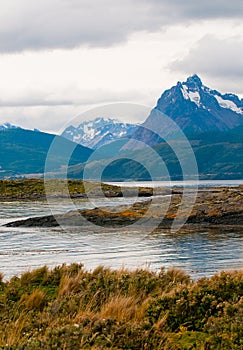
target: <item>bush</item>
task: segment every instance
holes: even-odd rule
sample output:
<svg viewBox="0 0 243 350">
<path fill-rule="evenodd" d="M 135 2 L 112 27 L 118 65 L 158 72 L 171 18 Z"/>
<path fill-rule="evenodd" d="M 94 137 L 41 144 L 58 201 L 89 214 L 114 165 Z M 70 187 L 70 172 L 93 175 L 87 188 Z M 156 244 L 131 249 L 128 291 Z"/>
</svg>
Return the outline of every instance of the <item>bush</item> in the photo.
<svg viewBox="0 0 243 350">
<path fill-rule="evenodd" d="M 1 282 L 0 299 L 0 349 L 24 349 L 28 350 L 39 349 L 129 349 L 174 349 L 223 350 L 243 348 L 243 271 L 222 272 L 210 278 L 203 278 L 194 282 L 181 270 L 171 269 L 166 272 L 163 268 L 158 272 L 138 269 L 134 271 L 124 270 L 113 270 L 100 266 L 90 272 L 84 270 L 82 265 L 73 264 L 69 266 L 63 265 L 50 270 L 45 267 L 23 274 L 20 278 L 14 277 L 8 282 Z"/>
</svg>

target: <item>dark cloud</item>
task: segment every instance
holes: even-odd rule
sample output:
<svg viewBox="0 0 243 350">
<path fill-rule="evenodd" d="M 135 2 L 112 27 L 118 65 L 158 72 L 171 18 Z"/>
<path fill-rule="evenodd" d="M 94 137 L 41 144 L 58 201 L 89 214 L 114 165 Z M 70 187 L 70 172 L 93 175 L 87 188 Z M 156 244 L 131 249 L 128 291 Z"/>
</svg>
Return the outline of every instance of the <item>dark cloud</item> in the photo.
<svg viewBox="0 0 243 350">
<path fill-rule="evenodd" d="M 242 18 L 243 14 L 243 4 L 242 0 L 234 0 L 230 1 L 224 0 L 206 0 L 202 1 L 188 0 L 180 1 L 182 0 L 173 0 L 169 1 L 157 0 L 151 0 L 152 3 L 157 5 L 157 10 L 164 10 L 168 16 L 168 20 L 172 19 L 181 21 L 201 19 L 217 19 Z"/>
<path fill-rule="evenodd" d="M 181 59 L 171 63 L 169 67 L 172 71 L 178 71 L 186 73 L 188 75 L 195 73 L 200 74 L 213 80 L 224 90 L 231 89 L 231 90 L 243 94 L 243 62 L 242 58 L 243 48 L 243 41 L 237 38 L 219 39 L 209 35 L 208 35 L 203 38 L 189 51 L 188 55 Z"/>
<path fill-rule="evenodd" d="M 130 33 L 142 30 L 151 31 L 176 23 L 188 23 L 195 20 L 218 18 L 243 18 L 243 2 L 239 0 L 228 1 L 224 0 L 205 1 L 185 0 L 113 0 L 44 0 L 40 1 L 26 0 L 9 0 L 0 4 L 0 52 L 17 52 L 27 50 L 36 50 L 62 48 L 74 48 L 81 45 L 96 46 L 109 46 L 125 40 Z"/>
</svg>

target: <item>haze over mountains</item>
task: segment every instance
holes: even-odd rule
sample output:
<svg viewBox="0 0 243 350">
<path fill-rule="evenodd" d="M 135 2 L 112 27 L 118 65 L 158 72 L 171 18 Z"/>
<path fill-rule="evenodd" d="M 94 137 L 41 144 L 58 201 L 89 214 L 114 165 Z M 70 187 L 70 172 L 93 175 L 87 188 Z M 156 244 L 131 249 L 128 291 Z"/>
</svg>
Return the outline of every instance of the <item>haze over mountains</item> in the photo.
<svg viewBox="0 0 243 350">
<path fill-rule="evenodd" d="M 103 174 L 105 179 L 110 180 L 133 179 L 148 179 L 149 175 L 144 168 L 137 163 L 127 159 L 132 156 L 141 161 L 149 156 L 146 150 L 142 150 L 137 147 L 134 140 L 140 140 L 147 145 L 152 146 L 165 162 L 173 177 L 177 179 L 181 178 L 181 170 L 173 152 L 161 136 L 173 139 L 179 138 L 173 125 L 169 125 L 163 115 L 169 116 L 183 131 L 187 136 L 195 153 L 201 178 L 243 178 L 243 100 L 231 93 L 224 94 L 205 86 L 197 75 L 193 75 L 184 82 L 179 82 L 171 88 L 163 92 L 156 105 L 144 123 L 139 126 L 118 121 L 105 116 L 99 117 L 91 121 L 86 121 L 75 127 L 70 125 L 59 138 L 61 147 L 68 149 L 77 146 L 70 160 L 70 177 L 82 177 L 84 164 L 95 149 L 105 145 L 97 160 L 88 164 L 95 179 L 99 167 L 103 162 L 102 158 L 109 158 L 110 165 Z M 42 174 L 44 170 L 45 160 L 49 147 L 56 135 L 27 130 L 6 123 L 0 126 L 1 160 L 1 168 L 0 177 L 27 175 Z M 53 158 L 53 171 L 61 173 L 64 164 L 65 152 Z M 125 159 L 116 160 L 117 154 Z M 152 166 L 156 172 L 156 161 Z M 129 142 L 122 140 L 132 137 Z M 115 147 L 113 141 L 119 141 Z M 148 128 L 157 132 L 149 132 Z"/>
</svg>

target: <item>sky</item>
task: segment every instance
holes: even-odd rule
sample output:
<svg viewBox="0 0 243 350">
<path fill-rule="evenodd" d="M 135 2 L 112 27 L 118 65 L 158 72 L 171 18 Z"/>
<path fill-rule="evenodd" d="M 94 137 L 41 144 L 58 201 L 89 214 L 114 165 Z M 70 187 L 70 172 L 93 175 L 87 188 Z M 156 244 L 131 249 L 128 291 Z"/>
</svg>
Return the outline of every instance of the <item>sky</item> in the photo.
<svg viewBox="0 0 243 350">
<path fill-rule="evenodd" d="M 65 125 L 72 124 L 73 118 L 79 116 L 80 122 L 88 117 L 85 111 L 104 105 L 118 103 L 131 103 L 153 107 L 164 90 L 194 74 L 198 74 L 205 85 L 223 92 L 231 92 L 243 97 L 243 0 L 182 0 L 51 0 L 34 1 L 30 0 L 9 0 L 0 2 L 0 124 L 7 122 L 26 128 L 36 128 L 48 132 L 59 133 Z M 106 117 L 119 117 L 122 121 L 142 122 L 145 117 L 142 113 L 132 114 L 124 112 L 117 116 L 115 110 L 113 114 Z M 100 115 L 89 113 L 90 120 Z"/>
</svg>

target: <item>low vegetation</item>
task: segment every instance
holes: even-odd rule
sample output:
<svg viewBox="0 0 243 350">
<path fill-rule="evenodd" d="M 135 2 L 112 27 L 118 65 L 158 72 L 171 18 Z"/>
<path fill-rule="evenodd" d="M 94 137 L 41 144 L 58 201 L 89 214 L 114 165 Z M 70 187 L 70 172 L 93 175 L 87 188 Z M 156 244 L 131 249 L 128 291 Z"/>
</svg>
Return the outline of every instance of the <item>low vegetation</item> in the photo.
<svg viewBox="0 0 243 350">
<path fill-rule="evenodd" d="M 40 199 L 45 198 L 45 185 L 43 179 L 22 179 L 18 180 L 0 180 L 0 198 L 3 199 L 15 200 L 18 199 Z M 50 180 L 50 189 L 53 188 L 53 194 L 55 194 L 55 188 L 57 187 L 57 183 L 60 183 L 61 180 Z M 83 187 L 80 183 L 79 187 L 81 186 L 83 192 Z"/>
<path fill-rule="evenodd" d="M 0 289 L 0 349 L 46 349 L 71 349 L 165 349 L 170 350 L 183 349 L 216 350 L 243 349 L 243 271 L 222 272 L 210 278 L 202 278 L 194 282 L 181 270 L 171 269 L 166 272 L 163 268 L 158 272 L 143 270 L 129 271 L 125 269 L 115 270 L 99 267 L 90 272 L 84 269 L 82 265 L 74 264 L 69 266 L 63 265 L 52 270 L 44 267 L 26 273 L 5 282 L 1 278 Z"/>
<path fill-rule="evenodd" d="M 9 199 L 13 200 L 18 199 L 44 199 L 46 193 L 45 184 L 43 179 L 22 179 L 18 180 L 0 180 L 0 199 Z M 55 196 L 59 196 L 63 194 L 60 191 L 66 183 L 66 180 L 51 179 L 47 181 L 48 194 Z M 84 184 L 82 180 L 68 180 L 67 182 L 70 195 L 75 195 L 84 194 L 85 192 Z M 90 190 L 98 184 L 86 184 L 86 189 Z M 104 190 L 108 190 L 114 187 L 107 185 L 103 184 Z"/>
<path fill-rule="evenodd" d="M 6 180 L 0 180 L 0 200 L 34 200 L 45 199 L 46 193 L 49 196 L 60 197 L 69 195 L 72 197 L 76 197 L 90 195 L 100 195 L 100 185 L 105 196 L 110 197 L 122 197 L 121 187 L 102 183 L 103 184 L 92 182 L 85 182 L 81 180 L 76 180 L 48 179 L 45 183 L 43 178 L 37 179 L 38 178 L 32 179 Z M 154 191 L 150 188 L 145 188 L 141 187 L 139 190 L 139 196 L 151 196 Z M 138 195 L 134 188 L 126 188 L 126 196 L 131 195 L 131 196 Z M 166 193 L 169 191 L 163 188 L 161 193 Z M 66 190 L 66 184 L 68 188 Z"/>
</svg>

